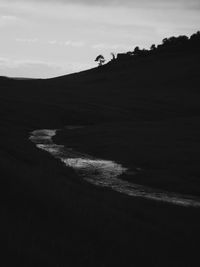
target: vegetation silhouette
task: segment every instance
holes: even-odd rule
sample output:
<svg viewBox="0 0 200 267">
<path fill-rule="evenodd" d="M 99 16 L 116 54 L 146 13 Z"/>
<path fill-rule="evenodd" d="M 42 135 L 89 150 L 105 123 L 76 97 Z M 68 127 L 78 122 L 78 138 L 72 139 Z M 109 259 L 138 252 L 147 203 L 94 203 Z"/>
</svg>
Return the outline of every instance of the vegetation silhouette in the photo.
<svg viewBox="0 0 200 267">
<path fill-rule="evenodd" d="M 103 55 L 98 55 L 95 60 L 95 62 L 98 62 L 99 66 L 101 66 L 105 63 L 105 59 Z"/>
<path fill-rule="evenodd" d="M 111 52 L 112 59 L 110 60 L 112 61 L 116 60 L 116 56 L 115 53 Z"/>
<path fill-rule="evenodd" d="M 153 55 L 162 56 L 162 55 L 175 54 L 183 53 L 187 54 L 188 53 L 200 51 L 200 31 L 198 31 L 190 37 L 183 35 L 177 37 L 171 36 L 173 37 L 165 38 L 163 39 L 161 44 L 158 45 L 152 44 L 149 50 L 147 49 L 142 49 L 138 46 L 135 47 L 133 51 L 129 51 L 125 53 L 118 53 L 116 57 L 112 57 L 111 61 L 109 62 L 116 63 L 129 61 L 136 58 L 145 57 Z"/>
<path fill-rule="evenodd" d="M 111 159 L 129 168 L 130 172 L 120 178 L 133 183 L 172 192 L 191 195 L 200 198 L 200 167 L 199 162 L 200 140 L 200 99 L 199 86 L 200 82 L 199 67 L 200 56 L 199 49 L 199 32 L 186 40 L 182 37 L 178 40 L 170 39 L 159 46 L 153 45 L 150 51 L 139 49 L 139 54 L 135 55 L 134 51 L 128 52 L 124 56 L 98 68 L 50 79 L 11 79 L 0 76 L 0 105 L 1 125 L 0 136 L 1 218 L 1 267 L 17 266 L 80 267 L 144 266 L 179 267 L 198 266 L 199 258 L 200 222 L 199 209 L 183 207 L 137 197 L 133 198 L 102 187 L 93 186 L 82 179 L 70 168 L 39 149 L 28 139 L 32 131 L 38 129 L 60 129 L 54 139 L 57 144 L 103 159 Z M 78 129 L 69 130 L 69 126 L 86 126 Z"/>
</svg>

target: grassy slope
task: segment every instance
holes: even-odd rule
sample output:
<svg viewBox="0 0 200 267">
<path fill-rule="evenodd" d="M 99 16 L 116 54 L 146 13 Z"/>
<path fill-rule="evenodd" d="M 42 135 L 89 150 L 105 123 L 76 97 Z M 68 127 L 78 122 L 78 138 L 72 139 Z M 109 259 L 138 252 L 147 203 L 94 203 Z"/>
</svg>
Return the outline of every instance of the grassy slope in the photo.
<svg viewBox="0 0 200 267">
<path fill-rule="evenodd" d="M 77 98 L 77 103 L 81 101 L 79 110 L 83 105 L 82 117 L 86 113 L 85 118 L 95 124 L 85 129 L 58 134 L 60 141 L 78 149 L 103 158 L 114 159 L 122 163 L 129 168 L 139 167 L 144 170 L 136 176 L 127 178 L 133 181 L 170 190 L 199 195 L 200 191 L 199 181 L 200 167 L 199 169 L 200 131 L 199 118 L 200 114 L 199 101 L 200 96 L 199 87 L 198 67 L 199 56 L 188 56 L 181 58 L 160 58 L 156 60 L 151 58 L 135 64 L 126 70 L 119 69 L 110 73 L 108 65 L 99 74 L 88 80 L 84 76 L 74 83 L 73 91 L 68 88 L 66 94 L 72 93 Z M 101 123 L 94 121 L 97 114 Z"/>
<path fill-rule="evenodd" d="M 47 81 L 7 81 L 1 78 L 0 101 L 1 131 L 0 136 L 0 153 L 1 195 L 3 199 L 1 206 L 1 238 L 4 249 L 1 257 L 7 261 L 3 266 L 56 266 L 195 266 L 195 261 L 198 255 L 199 225 L 199 210 L 181 208 L 127 197 L 107 190 L 96 188 L 80 180 L 71 170 L 67 169 L 44 152 L 38 150 L 27 139 L 29 131 L 40 128 L 61 128 L 70 124 L 90 124 L 90 126 L 71 134 L 64 131 L 58 136 L 57 141 L 71 144 L 78 149 L 95 155 L 118 160 L 128 166 L 138 166 L 146 169 L 142 176 L 132 178 L 136 181 L 175 190 L 199 194 L 199 168 L 198 163 L 199 143 L 199 87 L 198 68 L 199 56 L 188 56 L 183 58 L 149 59 L 136 63 L 124 70 L 120 67 L 115 69 L 108 65 L 100 69 Z"/>
</svg>

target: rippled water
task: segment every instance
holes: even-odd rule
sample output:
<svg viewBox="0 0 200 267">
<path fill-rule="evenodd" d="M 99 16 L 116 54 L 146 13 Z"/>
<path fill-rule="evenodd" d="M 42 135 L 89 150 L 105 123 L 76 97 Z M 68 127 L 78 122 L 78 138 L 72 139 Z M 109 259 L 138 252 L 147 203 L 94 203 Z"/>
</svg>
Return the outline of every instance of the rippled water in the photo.
<svg viewBox="0 0 200 267">
<path fill-rule="evenodd" d="M 128 171 L 128 169 L 117 163 L 113 161 L 100 159 L 95 158 L 89 155 L 74 151 L 73 149 L 66 147 L 62 145 L 57 145 L 52 141 L 52 137 L 56 135 L 57 130 L 41 129 L 43 130 L 36 130 L 31 133 L 30 140 L 35 143 L 38 148 L 44 150 L 48 152 L 56 158 L 62 161 L 66 166 L 71 167 L 77 172 L 77 174 L 87 181 L 97 186 L 106 187 L 113 189 L 115 191 L 134 197 L 139 197 L 156 200 L 158 201 L 162 201 L 178 205 L 187 206 L 200 207 L 200 200 L 191 196 L 178 194 L 169 192 L 165 192 L 160 190 L 136 184 L 131 183 L 120 179 L 120 175 Z M 67 129 L 72 130 L 77 128 L 70 127 Z"/>
</svg>

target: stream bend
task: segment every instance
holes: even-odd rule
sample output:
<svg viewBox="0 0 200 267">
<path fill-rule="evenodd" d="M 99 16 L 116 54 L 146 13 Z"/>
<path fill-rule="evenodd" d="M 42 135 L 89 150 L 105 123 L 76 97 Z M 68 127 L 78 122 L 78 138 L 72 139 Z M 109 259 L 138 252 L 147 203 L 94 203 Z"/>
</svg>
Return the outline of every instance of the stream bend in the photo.
<svg viewBox="0 0 200 267">
<path fill-rule="evenodd" d="M 159 190 L 122 180 L 120 177 L 123 173 L 127 172 L 128 169 L 117 163 L 113 161 L 100 159 L 78 152 L 74 151 L 74 150 L 63 145 L 58 145 L 54 143 L 52 139 L 56 134 L 57 130 L 42 129 L 40 130 L 36 130 L 32 132 L 29 138 L 38 148 L 48 152 L 57 159 L 61 160 L 67 167 L 71 167 L 76 171 L 78 175 L 88 182 L 97 186 L 106 187 L 118 192 L 125 194 L 132 197 L 140 197 L 153 200 L 160 201 L 182 206 L 189 207 L 200 207 L 200 200 L 192 196 L 168 192 Z M 70 129 L 68 130 L 73 130 L 74 128 Z"/>
</svg>

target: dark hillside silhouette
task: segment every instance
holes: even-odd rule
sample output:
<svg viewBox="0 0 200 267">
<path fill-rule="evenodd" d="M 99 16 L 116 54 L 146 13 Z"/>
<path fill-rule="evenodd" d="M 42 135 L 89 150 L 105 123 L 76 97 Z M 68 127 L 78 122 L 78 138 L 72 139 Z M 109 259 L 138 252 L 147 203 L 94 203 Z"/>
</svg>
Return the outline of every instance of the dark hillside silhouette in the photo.
<svg viewBox="0 0 200 267">
<path fill-rule="evenodd" d="M 137 58 L 147 57 L 153 55 L 159 56 L 163 56 L 169 54 L 183 54 L 200 53 L 200 31 L 198 31 L 198 32 L 194 34 L 189 38 L 187 36 L 181 35 L 183 36 L 165 38 L 163 39 L 162 44 L 158 45 L 152 44 L 149 50 L 145 49 L 141 49 L 137 46 L 133 51 L 130 51 L 126 53 L 121 53 L 117 54 L 117 57 L 115 61 L 111 60 L 111 63 L 115 63 L 118 64 L 118 63 L 127 61 L 128 62 Z"/>
<path fill-rule="evenodd" d="M 29 140 L 30 133 L 37 129 L 60 129 L 52 142 L 79 152 L 81 156 L 87 154 L 94 158 L 115 161 L 128 169 L 126 174 L 121 175 L 120 179 L 141 187 L 146 186 L 153 188 L 155 195 L 159 190 L 187 195 L 194 198 L 200 199 L 200 119 L 199 32 L 188 38 L 168 38 L 159 46 L 152 46 L 149 51 L 138 48 L 124 56 L 113 58 L 111 62 L 100 67 L 78 73 L 50 79 L 38 80 L 19 80 L 0 77 L 0 115 L 1 119 L 0 142 L 0 175 L 1 181 L 0 192 L 2 200 L 0 204 L 1 218 L 0 223 L 1 241 L 1 266 L 6 267 L 14 266 L 34 267 L 38 266 L 49 267 L 119 267 L 190 267 L 199 265 L 200 216 L 199 208 L 181 206 L 116 192 L 110 188 L 94 186 L 83 179 L 73 170 L 46 152 L 39 149 Z M 70 131 L 68 126 L 85 126 Z"/>
</svg>

